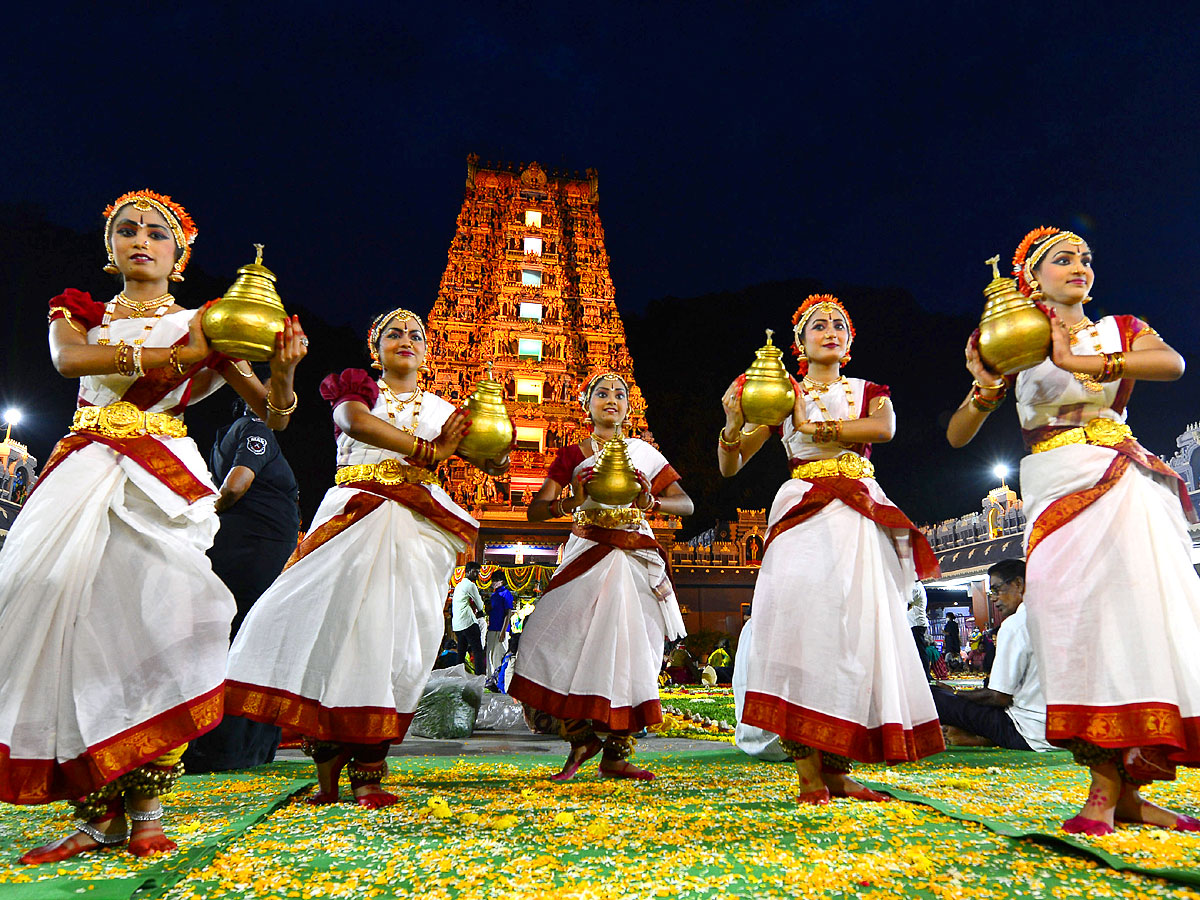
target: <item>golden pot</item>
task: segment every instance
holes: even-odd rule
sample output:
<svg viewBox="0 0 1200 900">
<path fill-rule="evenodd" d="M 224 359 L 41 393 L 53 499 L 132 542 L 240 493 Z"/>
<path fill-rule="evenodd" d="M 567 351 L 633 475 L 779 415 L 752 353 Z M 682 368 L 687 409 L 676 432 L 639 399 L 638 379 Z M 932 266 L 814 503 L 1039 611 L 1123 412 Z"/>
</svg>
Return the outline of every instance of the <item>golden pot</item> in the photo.
<svg viewBox="0 0 1200 900">
<path fill-rule="evenodd" d="M 262 264 L 263 244 L 255 244 L 257 254 L 255 262 L 238 269 L 238 277 L 222 298 L 205 311 L 202 320 L 202 327 L 213 349 L 236 358 L 252 361 L 266 361 L 274 355 L 276 347 L 276 335 L 283 331 L 286 315 L 281 299 L 275 288 L 276 275 Z"/>
<path fill-rule="evenodd" d="M 612 506 L 628 506 L 642 489 L 629 456 L 624 440 L 619 431 L 615 437 L 604 444 L 599 453 L 593 471 L 593 477 L 586 483 L 585 488 L 588 495 L 600 503 Z"/>
<path fill-rule="evenodd" d="M 508 452 L 513 440 L 513 426 L 503 400 L 503 391 L 501 383 L 491 380 L 491 367 L 489 363 L 486 378 L 478 383 L 473 393 L 464 404 L 470 415 L 471 421 L 470 430 L 460 443 L 458 449 L 459 456 L 480 463 L 501 458 Z"/>
<path fill-rule="evenodd" d="M 756 351 L 756 359 L 747 371 L 741 397 L 742 410 L 746 422 L 753 424 L 779 425 L 793 410 L 795 401 L 795 389 L 782 363 L 782 351 L 772 343 L 773 330 L 766 329 L 767 343 Z"/>
<path fill-rule="evenodd" d="M 980 324 L 979 350 L 981 358 L 989 370 L 998 374 L 1012 374 L 1037 365 L 1049 356 L 1051 344 L 1051 326 L 1049 318 L 1027 297 L 1018 290 L 1015 279 L 999 276 L 998 256 L 986 261 L 993 267 L 993 280 L 984 290 L 986 301 Z"/>
</svg>

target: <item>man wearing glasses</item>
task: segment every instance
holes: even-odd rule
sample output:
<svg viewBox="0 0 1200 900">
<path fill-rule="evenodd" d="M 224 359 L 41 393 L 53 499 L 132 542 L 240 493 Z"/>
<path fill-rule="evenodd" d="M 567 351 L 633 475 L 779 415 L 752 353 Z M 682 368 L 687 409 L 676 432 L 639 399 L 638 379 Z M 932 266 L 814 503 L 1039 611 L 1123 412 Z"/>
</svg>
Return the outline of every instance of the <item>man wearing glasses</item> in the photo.
<svg viewBox="0 0 1200 900">
<path fill-rule="evenodd" d="M 1028 630 L 1025 610 L 1022 604 L 1025 585 L 1025 562 L 1018 559 L 1005 559 L 988 569 L 990 599 L 1005 618 L 997 634 L 995 658 L 987 687 L 957 693 L 937 686 L 932 692 L 948 744 L 982 746 L 996 745 L 1003 748 L 1038 752 L 1057 749 L 1045 739 L 1046 705 Z"/>
</svg>

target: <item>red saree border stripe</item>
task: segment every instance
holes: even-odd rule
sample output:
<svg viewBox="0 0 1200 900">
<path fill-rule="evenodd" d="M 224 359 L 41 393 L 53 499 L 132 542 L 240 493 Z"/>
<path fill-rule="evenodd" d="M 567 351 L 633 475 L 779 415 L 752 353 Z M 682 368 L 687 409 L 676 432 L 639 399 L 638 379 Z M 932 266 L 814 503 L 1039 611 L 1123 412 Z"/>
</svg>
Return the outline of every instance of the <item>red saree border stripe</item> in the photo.
<svg viewBox="0 0 1200 900">
<path fill-rule="evenodd" d="M 1026 554 L 1027 561 L 1037 547 L 1046 538 L 1076 517 L 1116 485 L 1129 466 L 1129 458 L 1117 453 L 1099 480 L 1091 487 L 1069 494 L 1050 503 L 1037 518 L 1031 527 Z"/>
<path fill-rule="evenodd" d="M 1175 487 L 1180 500 L 1182 511 L 1189 522 L 1196 523 L 1198 519 L 1183 478 L 1169 466 L 1135 440 L 1129 439 L 1107 448 L 1113 450 L 1148 471 L 1159 475 L 1169 480 Z M 1021 431 L 1027 447 L 1068 430 L 1072 430 L 1072 426 L 1043 426 L 1036 429 Z"/>
<path fill-rule="evenodd" d="M 599 544 L 588 548 L 569 563 L 559 568 L 553 575 L 547 586 L 545 593 L 549 592 L 563 586 L 582 575 L 598 563 L 615 548 Z"/>
<path fill-rule="evenodd" d="M 539 710 L 561 719 L 585 719 L 596 723 L 616 732 L 635 731 L 663 721 L 660 701 L 656 699 L 644 702 L 636 706 L 612 707 L 609 699 L 599 695 L 565 695 L 546 688 L 518 674 L 514 674 L 508 690 L 510 696 Z"/>
<path fill-rule="evenodd" d="M 796 705 L 769 694 L 747 691 L 741 721 L 811 747 L 839 754 L 864 763 L 885 762 L 889 764 L 912 761 L 941 752 L 945 749 L 941 726 L 937 718 L 907 729 L 897 723 L 887 723 L 871 730 L 864 726 Z"/>
<path fill-rule="evenodd" d="M 284 571 L 373 511 L 383 504 L 384 499 L 375 495 L 359 492 L 348 500 L 342 512 L 323 523 L 316 529 L 308 533 L 291 554 L 284 567 Z"/>
<path fill-rule="evenodd" d="M 50 473 L 55 468 L 72 453 L 91 442 L 88 438 L 76 433 L 70 433 L 62 438 L 57 442 L 45 464 L 37 481 L 28 494 L 32 495 L 43 482 Z"/>
<path fill-rule="evenodd" d="M 404 482 L 394 485 L 386 485 L 373 481 L 349 482 L 342 486 L 383 497 L 396 502 L 416 513 L 423 515 L 437 526 L 457 537 L 469 546 L 474 545 L 478 532 L 478 526 L 465 521 L 439 504 L 427 489 L 419 485 Z"/>
<path fill-rule="evenodd" d="M 78 757 L 64 762 L 46 759 L 11 759 L 11 748 L 0 743 L 0 801 L 14 804 L 31 805 L 78 798 L 94 791 L 124 774 L 215 728 L 222 718 L 224 689 L 221 685 L 97 744 Z"/>
<path fill-rule="evenodd" d="M 1176 763 L 1200 767 L 1200 717 L 1183 717 L 1176 705 L 1165 702 L 1145 702 L 1119 705 L 1047 704 L 1047 740 L 1058 743 L 1078 738 L 1105 748 L 1121 748 L 1165 745 L 1178 749 L 1171 756 Z"/>
<path fill-rule="evenodd" d="M 772 540 L 814 515 L 836 498 L 863 516 L 886 528 L 908 532 L 917 576 L 924 579 L 940 575 L 940 566 L 927 538 L 913 522 L 897 507 L 875 501 L 861 481 L 841 476 L 806 479 L 813 486 L 800 501 L 780 518 L 771 529 L 764 547 L 764 555 Z"/>
<path fill-rule="evenodd" d="M 613 550 L 631 551 L 640 550 L 655 550 L 664 561 L 668 579 L 673 580 L 673 574 L 667 554 L 654 538 L 639 531 L 628 531 L 577 524 L 572 527 L 572 533 L 587 540 L 593 541 L 596 545 L 587 549 L 569 563 L 561 567 L 553 574 L 546 591 L 561 587 L 582 575 L 604 559 Z"/>
<path fill-rule="evenodd" d="M 673 483 L 680 481 L 680 476 L 676 470 L 668 463 L 656 474 L 651 482 L 651 494 L 656 497 L 661 495 L 663 491 Z"/>
<path fill-rule="evenodd" d="M 68 456 L 90 443 L 101 443 L 135 462 L 179 496 L 192 503 L 207 496 L 215 495 L 214 491 L 186 467 L 163 443 L 148 435 L 131 438 L 115 438 L 88 431 L 78 431 L 67 435 L 57 443 L 39 479 L 39 483 Z"/>
<path fill-rule="evenodd" d="M 398 743 L 404 739 L 414 713 L 400 713 L 393 708 L 377 707 L 325 707 L 315 700 L 280 689 L 227 680 L 225 687 L 225 705 L 227 714 L 241 716 L 258 722 L 277 725 L 317 740 L 367 744 L 385 742 Z"/>
</svg>

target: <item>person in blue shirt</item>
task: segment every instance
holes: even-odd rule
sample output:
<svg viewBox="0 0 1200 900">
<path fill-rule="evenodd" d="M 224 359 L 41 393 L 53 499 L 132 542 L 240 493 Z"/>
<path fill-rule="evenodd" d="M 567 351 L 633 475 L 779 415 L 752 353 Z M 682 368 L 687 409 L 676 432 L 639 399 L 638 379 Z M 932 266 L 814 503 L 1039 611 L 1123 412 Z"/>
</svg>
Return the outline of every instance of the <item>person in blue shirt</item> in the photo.
<svg viewBox="0 0 1200 900">
<path fill-rule="evenodd" d="M 507 586 L 504 570 L 499 568 L 492 574 L 492 593 L 489 599 L 489 621 L 486 641 L 487 673 L 490 677 L 497 671 L 505 653 L 504 638 L 508 620 L 515 607 L 515 597 Z"/>
</svg>

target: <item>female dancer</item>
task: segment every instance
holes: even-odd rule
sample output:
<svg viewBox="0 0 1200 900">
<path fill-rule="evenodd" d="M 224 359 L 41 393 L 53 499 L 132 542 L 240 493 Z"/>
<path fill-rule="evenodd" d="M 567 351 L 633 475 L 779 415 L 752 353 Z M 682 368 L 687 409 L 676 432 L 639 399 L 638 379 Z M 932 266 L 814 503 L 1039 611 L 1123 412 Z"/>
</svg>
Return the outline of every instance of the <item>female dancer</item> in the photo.
<svg viewBox="0 0 1200 900">
<path fill-rule="evenodd" d="M 792 416 L 782 424 L 782 439 L 792 466 L 792 478 L 779 489 L 769 515 L 769 532 L 754 595 L 752 645 L 739 651 L 748 670 L 742 722 L 780 735 L 783 748 L 794 759 L 800 782 L 799 802 L 824 805 L 832 795 L 875 801 L 888 799 L 849 778 L 851 762 L 910 761 L 945 749 L 935 709 L 905 618 L 906 600 L 915 573 L 923 578 L 937 573 L 936 559 L 923 535 L 886 497 L 874 479 L 869 444 L 892 439 L 896 424 L 887 387 L 841 376 L 855 331 L 843 304 L 831 295 L 809 296 L 793 315 L 795 343 L 802 376 Z M 726 422 L 719 436 L 718 461 L 723 476 L 733 476 L 762 446 L 772 430 L 764 426 L 746 431 L 741 405 L 742 377 L 722 396 Z"/>
<path fill-rule="evenodd" d="M 1031 453 L 1021 463 L 1021 484 L 1026 514 L 1026 595 L 1030 630 L 1047 694 L 1047 739 L 1072 750 L 1078 763 L 1091 769 L 1091 788 L 1085 806 L 1062 826 L 1071 833 L 1107 834 L 1118 819 L 1184 830 L 1200 830 L 1200 821 L 1158 807 L 1142 799 L 1138 789 L 1154 779 L 1172 779 L 1176 765 L 1200 766 L 1200 582 L 1192 566 L 1184 512 L 1194 514 L 1179 476 L 1139 444 L 1125 423 L 1127 404 L 1135 379 L 1167 381 L 1181 377 L 1185 362 L 1145 323 L 1131 316 L 1107 316 L 1093 323 L 1082 311 L 1093 283 L 1092 254 L 1087 242 L 1073 233 L 1044 227 L 1032 230 L 1019 245 L 1012 264 L 1021 292 L 1043 302 L 1052 321 L 1052 355 L 1040 365 L 1005 378 L 988 370 L 979 356 L 977 332 L 966 345 L 966 364 L 975 384 L 949 422 L 947 438 L 955 448 L 967 444 L 1013 386 L 1023 435 Z"/>
<path fill-rule="evenodd" d="M 397 308 L 374 319 L 368 335 L 369 352 L 383 376 L 376 380 L 359 368 L 326 377 L 320 393 L 333 404 L 338 470 L 305 538 L 276 582 L 260 597 L 245 620 L 230 651 L 226 701 L 228 712 L 300 732 L 317 766 L 319 790 L 308 802 L 319 804 L 338 802 L 340 771 L 349 763 L 350 786 L 358 805 L 379 809 L 399 799 L 381 788 L 388 745 L 402 741 L 440 648 L 444 627 L 442 608 L 457 555 L 474 544 L 478 523 L 450 499 L 438 482 L 433 469 L 455 452 L 469 425 L 465 412 L 420 387 L 418 377 L 426 356 L 426 332 L 418 315 Z M 507 454 L 483 469 L 495 476 L 508 469 Z"/>
<path fill-rule="evenodd" d="M 138 856 L 177 847 L 162 832 L 160 794 L 169 790 L 182 771 L 179 761 L 187 741 L 213 728 L 221 718 L 224 662 L 234 602 L 204 556 L 218 528 L 215 486 L 182 420 L 186 408 L 217 389 L 225 378 L 274 429 L 285 427 L 296 404 L 292 375 L 308 344 L 297 320 L 289 320 L 278 339 L 268 388 L 245 365 L 211 351 L 200 326 L 201 314 L 179 307 L 169 292 L 170 281 L 182 279 L 197 228 L 184 209 L 168 197 L 144 190 L 125 194 L 106 210 L 107 271 L 121 274 L 124 288 L 106 305 L 72 289 L 50 301 L 49 352 L 62 376 L 80 379 L 78 407 L 70 433 L 55 447 L 0 556 L 0 801 L 33 805 L 68 798 L 80 819 L 73 834 L 23 855 L 23 863 L 52 862 L 129 840 L 128 850 Z"/>
<path fill-rule="evenodd" d="M 680 486 L 678 475 L 658 450 L 641 439 L 627 439 L 626 447 L 643 489 L 628 507 L 607 507 L 586 494 L 600 445 L 613 438 L 629 413 L 629 385 L 616 373 L 604 373 L 591 378 L 579 400 L 594 426 L 593 438 L 560 451 L 527 512 L 534 523 L 573 514 L 575 522 L 559 568 L 525 624 L 509 694 L 530 706 L 560 719 L 559 733 L 572 747 L 563 768 L 552 780 L 569 781 L 585 761 L 603 750 L 601 776 L 653 780 L 653 774 L 626 762 L 636 744 L 631 734 L 662 720 L 657 681 L 664 639 L 682 638 L 686 632 L 670 580 L 665 554 L 645 520 L 645 512 L 658 511 L 680 516 L 691 514 L 694 504 Z"/>
</svg>

